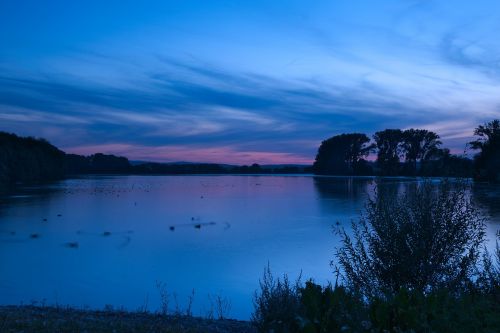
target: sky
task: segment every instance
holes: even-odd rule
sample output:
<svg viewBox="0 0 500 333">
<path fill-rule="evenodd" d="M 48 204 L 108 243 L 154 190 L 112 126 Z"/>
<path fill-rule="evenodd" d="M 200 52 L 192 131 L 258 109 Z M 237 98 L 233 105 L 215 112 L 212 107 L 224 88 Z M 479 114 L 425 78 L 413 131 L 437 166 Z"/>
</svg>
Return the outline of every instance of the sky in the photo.
<svg viewBox="0 0 500 333">
<path fill-rule="evenodd" d="M 377 0 L 200 1 L 184 0 L 132 1 L 47 1 L 1 0 L 0 5 L 0 130 L 47 139 L 64 151 L 86 155 L 98 152 L 127 156 L 130 160 L 212 162 L 239 164 L 311 163 L 322 140 L 341 133 L 360 132 L 370 135 L 386 128 L 423 128 L 437 132 L 452 152 L 462 154 L 476 126 L 500 116 L 500 2 L 496 0 Z"/>
</svg>

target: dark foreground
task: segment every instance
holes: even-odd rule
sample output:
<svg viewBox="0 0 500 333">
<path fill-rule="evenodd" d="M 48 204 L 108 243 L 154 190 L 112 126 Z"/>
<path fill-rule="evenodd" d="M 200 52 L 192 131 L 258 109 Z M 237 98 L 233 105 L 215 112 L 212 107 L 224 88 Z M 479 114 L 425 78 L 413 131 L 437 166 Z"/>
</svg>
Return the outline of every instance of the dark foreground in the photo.
<svg viewBox="0 0 500 333">
<path fill-rule="evenodd" d="M 18 306 L 0 306 L 0 332 L 5 333 L 16 332 L 45 332 L 49 333 L 68 332 L 85 332 L 89 333 L 98 332 L 111 332 L 115 333 L 130 332 L 201 333 L 228 333 L 232 332 L 245 333 L 254 333 L 255 329 L 248 322 L 233 320 L 213 320 L 183 316 L 167 316 L 151 313 L 116 311 L 95 311 L 56 307 Z"/>
</svg>

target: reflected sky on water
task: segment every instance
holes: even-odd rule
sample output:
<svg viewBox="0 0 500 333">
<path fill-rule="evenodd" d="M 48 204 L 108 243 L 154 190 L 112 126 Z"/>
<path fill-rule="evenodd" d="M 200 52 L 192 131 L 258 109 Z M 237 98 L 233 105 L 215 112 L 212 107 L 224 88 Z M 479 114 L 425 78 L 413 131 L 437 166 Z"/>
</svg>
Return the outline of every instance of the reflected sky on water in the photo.
<svg viewBox="0 0 500 333">
<path fill-rule="evenodd" d="M 416 180 L 396 178 L 391 179 L 295 176 L 96 176 L 65 180 L 60 182 L 21 188 L 13 196 L 1 198 L 0 206 L 0 302 L 4 304 L 29 303 L 33 301 L 102 308 L 107 304 L 134 310 L 145 305 L 153 311 L 160 307 L 160 294 L 156 286 L 157 281 L 164 282 L 170 295 L 170 309 L 175 309 L 174 292 L 181 308 L 186 305 L 188 295 L 195 289 L 194 315 L 206 315 L 211 309 L 211 300 L 220 295 L 231 301 L 230 317 L 247 319 L 252 311 L 252 297 L 265 266 L 269 263 L 274 273 L 313 278 L 322 284 L 334 279 L 330 265 L 338 240 L 332 231 L 333 224 L 347 225 L 360 214 L 369 195 L 377 185 L 398 191 Z M 473 198 L 489 216 L 488 232 L 490 236 L 500 227 L 500 188 L 477 183 L 473 188 Z"/>
</svg>

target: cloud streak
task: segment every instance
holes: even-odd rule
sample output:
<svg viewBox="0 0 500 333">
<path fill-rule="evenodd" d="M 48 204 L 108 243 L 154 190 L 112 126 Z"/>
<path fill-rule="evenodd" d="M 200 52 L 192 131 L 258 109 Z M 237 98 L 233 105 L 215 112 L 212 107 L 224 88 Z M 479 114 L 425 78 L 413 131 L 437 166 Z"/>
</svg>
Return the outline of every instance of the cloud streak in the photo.
<svg viewBox="0 0 500 333">
<path fill-rule="evenodd" d="M 475 126 L 500 115 L 499 44 L 489 31 L 498 26 L 495 12 L 486 7 L 450 6 L 446 1 L 392 1 L 358 7 L 346 2 L 317 2 L 306 7 L 298 1 L 286 9 L 262 3 L 270 12 L 261 11 L 261 7 L 226 7 L 217 2 L 199 7 L 199 14 L 172 5 L 156 4 L 168 17 L 169 25 L 150 25 L 149 19 L 143 22 L 134 16 L 128 17 L 136 28 L 99 31 L 104 40 L 96 40 L 96 32 L 79 31 L 83 37 L 63 40 L 52 49 L 45 49 L 33 43 L 27 46 L 33 56 L 25 61 L 16 48 L 10 47 L 0 58 L 0 129 L 26 135 L 45 136 L 52 142 L 71 151 L 91 153 L 93 148 L 138 159 L 161 161 L 186 160 L 192 161 L 241 163 L 282 161 L 288 163 L 310 163 L 314 158 L 317 147 L 323 139 L 344 132 L 364 132 L 370 135 L 385 128 L 419 127 L 437 131 L 443 138 L 444 143 L 456 151 L 463 149 Z M 21 28 L 6 17 L 2 24 L 22 35 Z M 485 20 L 463 20 L 464 12 Z M 75 42 L 70 51 L 61 47 L 65 42 Z M 41 29 L 39 39 L 53 35 Z M 84 42 L 87 35 L 92 42 Z M 212 10 L 221 10 L 216 16 Z"/>
</svg>

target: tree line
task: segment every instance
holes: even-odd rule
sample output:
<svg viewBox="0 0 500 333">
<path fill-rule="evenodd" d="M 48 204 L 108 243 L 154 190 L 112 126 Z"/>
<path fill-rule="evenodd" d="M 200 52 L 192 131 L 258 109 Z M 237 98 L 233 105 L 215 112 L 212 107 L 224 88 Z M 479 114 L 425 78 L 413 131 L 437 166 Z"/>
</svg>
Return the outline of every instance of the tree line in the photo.
<svg viewBox="0 0 500 333">
<path fill-rule="evenodd" d="M 341 134 L 330 138 L 322 142 L 312 168 L 300 166 L 284 166 L 266 167 L 256 164 L 240 166 L 217 164 L 186 163 L 180 164 L 150 163 L 132 164 L 127 158 L 99 153 L 86 156 L 65 153 L 45 140 L 31 137 L 20 137 L 14 134 L 0 132 L 0 191 L 4 191 L 15 183 L 60 179 L 68 175 L 108 173 L 117 174 L 205 174 L 212 173 L 219 174 L 308 173 L 312 171 L 316 174 L 325 175 L 369 175 L 392 176 L 436 176 L 473 177 L 478 180 L 500 181 L 500 120 L 494 120 L 475 128 L 476 140 L 470 142 L 470 148 L 478 152 L 473 159 L 451 154 L 449 149 L 441 148 L 442 143 L 438 134 L 424 129 L 388 129 L 375 133 L 372 141 L 366 134 L 360 133 Z M 375 152 L 377 157 L 375 162 L 367 160 L 368 155 Z"/>
<path fill-rule="evenodd" d="M 5 192 L 17 183 L 23 183 L 56 180 L 72 175 L 91 174 L 264 174 L 311 173 L 311 167 L 290 165 L 276 166 L 263 166 L 256 164 L 239 166 L 210 163 L 145 163 L 133 164 L 125 157 L 98 153 L 87 156 L 65 153 L 44 139 L 29 137 L 21 137 L 10 133 L 0 132 L 0 193 Z"/>
<path fill-rule="evenodd" d="M 67 154 L 45 140 L 41 138 L 25 137 L 21 137 L 14 134 L 4 132 L 0 132 L 0 193 L 5 192 L 17 183 L 24 183 L 46 181 L 61 179 L 69 175 L 79 174 L 102 173 L 127 173 L 131 171 L 131 165 L 127 158 L 97 153 L 89 156 L 84 156 L 72 154 Z"/>
<path fill-rule="evenodd" d="M 126 158 L 112 155 L 99 153 L 88 156 L 84 156 L 72 154 L 66 154 L 65 159 L 65 171 L 67 175 L 90 174 L 129 174 L 162 175 L 203 174 L 279 174 L 311 173 L 311 167 L 289 165 L 267 166 L 262 166 L 256 163 L 249 166 L 245 165 L 240 166 L 211 163 L 166 163 L 144 162 L 133 164 Z"/>
<path fill-rule="evenodd" d="M 469 143 L 471 149 L 478 151 L 473 160 L 463 156 L 451 154 L 449 149 L 441 147 L 442 143 L 437 133 L 423 129 L 387 129 L 375 133 L 372 140 L 364 133 L 353 133 L 336 135 L 322 142 L 319 148 L 313 167 L 314 173 L 324 175 L 369 175 L 392 176 L 436 176 L 473 177 L 479 180 L 498 181 L 500 176 L 500 120 L 494 120 L 476 128 L 474 132 L 477 139 Z M 371 162 L 366 159 L 372 153 L 376 153 L 376 162 Z"/>
</svg>

